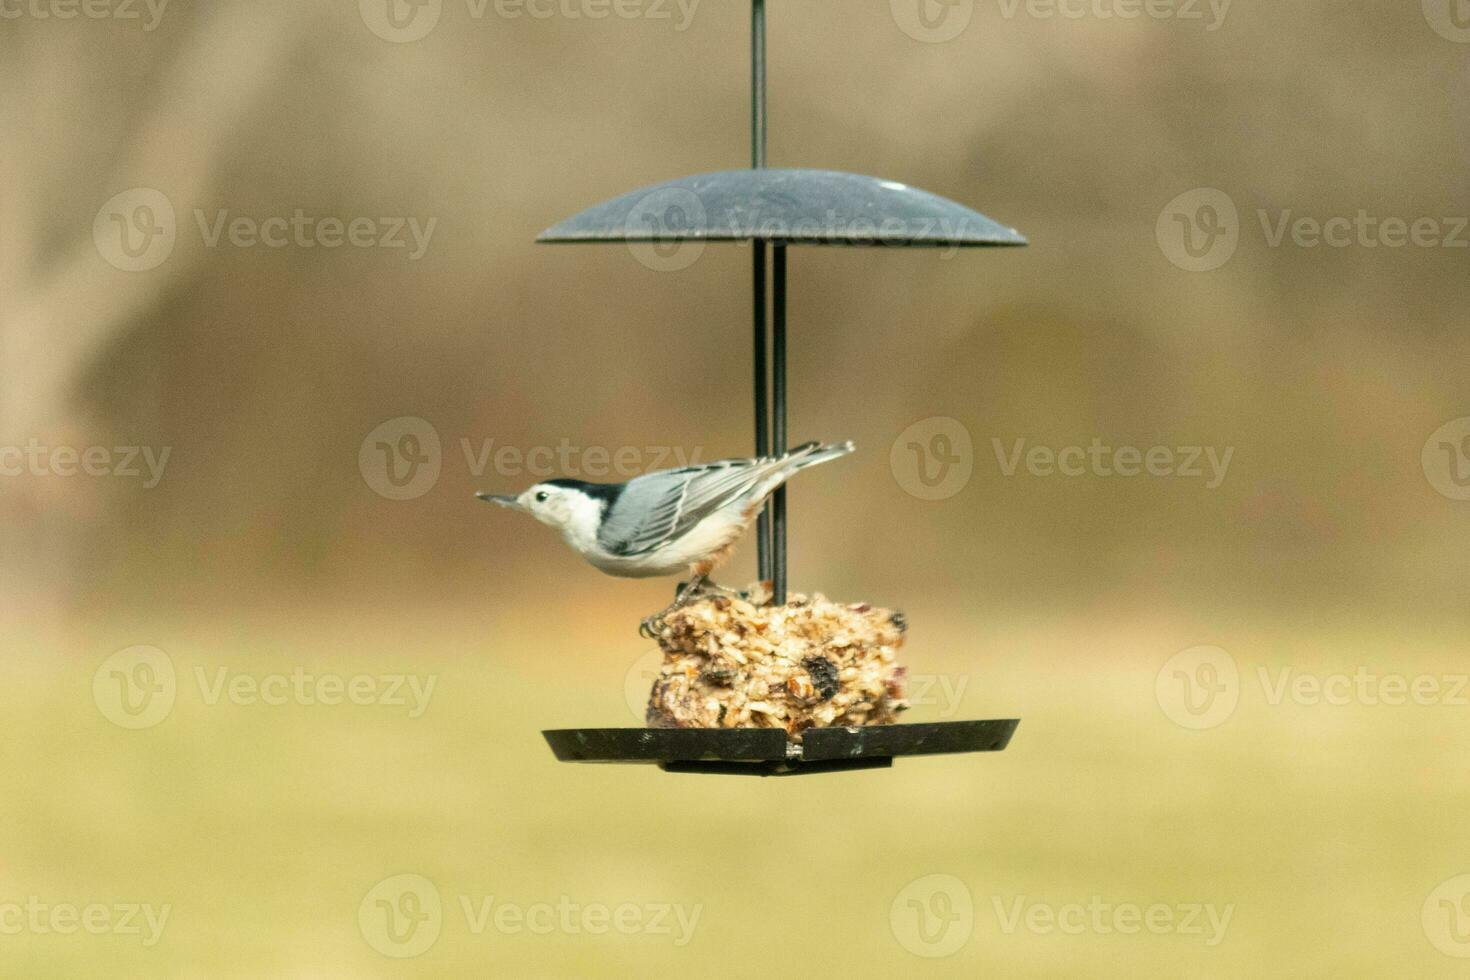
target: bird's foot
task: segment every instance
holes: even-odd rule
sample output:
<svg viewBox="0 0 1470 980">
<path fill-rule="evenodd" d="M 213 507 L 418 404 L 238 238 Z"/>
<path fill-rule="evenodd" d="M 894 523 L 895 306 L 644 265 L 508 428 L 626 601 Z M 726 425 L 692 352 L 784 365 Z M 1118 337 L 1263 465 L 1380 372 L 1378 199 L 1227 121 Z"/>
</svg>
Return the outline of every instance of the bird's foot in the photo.
<svg viewBox="0 0 1470 980">
<path fill-rule="evenodd" d="M 716 584 L 701 576 L 682 584 L 676 594 L 675 600 L 665 609 L 642 620 L 639 631 L 640 635 L 648 639 L 656 639 L 666 626 L 666 617 L 675 611 L 701 598 L 712 596 L 718 596 L 730 598 L 740 598 L 743 593 Z"/>
<path fill-rule="evenodd" d="M 699 576 L 682 584 L 676 594 L 675 602 L 669 609 L 673 609 L 703 597 L 716 596 L 730 598 L 741 598 L 744 594 L 738 590 L 722 586 L 703 576 Z"/>
<path fill-rule="evenodd" d="M 639 635 L 645 639 L 656 640 L 661 632 L 665 624 L 664 619 L 665 611 L 645 618 L 640 622 Z"/>
</svg>

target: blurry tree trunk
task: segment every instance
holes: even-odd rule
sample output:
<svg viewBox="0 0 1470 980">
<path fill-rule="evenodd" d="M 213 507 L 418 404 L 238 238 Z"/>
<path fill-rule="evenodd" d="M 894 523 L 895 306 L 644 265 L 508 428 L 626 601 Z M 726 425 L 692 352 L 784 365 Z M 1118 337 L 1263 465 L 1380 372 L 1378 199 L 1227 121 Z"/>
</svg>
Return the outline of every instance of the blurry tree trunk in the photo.
<svg viewBox="0 0 1470 980">
<path fill-rule="evenodd" d="M 195 7 L 198 22 L 161 56 L 169 61 L 150 97 L 151 108 L 118 150 L 114 170 L 98 183 L 97 206 L 119 191 L 142 186 L 164 192 L 179 212 L 179 232 L 173 253 L 158 268 L 132 273 L 109 266 L 94 246 L 90 217 L 65 235 L 66 246 L 51 261 L 41 262 L 43 220 L 35 202 L 47 200 L 48 160 L 37 159 L 41 142 L 28 128 L 41 96 L 55 91 L 47 76 L 76 71 L 74 38 L 60 25 L 5 40 L 12 49 L 25 45 L 27 57 L 0 57 L 0 85 L 14 96 L 0 103 L 0 451 L 29 445 L 85 447 L 106 442 L 111 436 L 87 416 L 79 385 L 111 342 L 142 320 L 199 267 L 203 245 L 185 228 L 189 208 L 200 200 L 249 111 L 260 102 L 318 8 L 309 3 L 255 0 Z M 0 612 L 62 606 L 74 591 L 89 527 L 96 524 L 110 496 L 94 477 L 23 474 L 0 476 Z M 46 122 L 53 127 L 76 126 L 61 103 Z M 0 464 L 13 470 L 14 450 Z"/>
</svg>

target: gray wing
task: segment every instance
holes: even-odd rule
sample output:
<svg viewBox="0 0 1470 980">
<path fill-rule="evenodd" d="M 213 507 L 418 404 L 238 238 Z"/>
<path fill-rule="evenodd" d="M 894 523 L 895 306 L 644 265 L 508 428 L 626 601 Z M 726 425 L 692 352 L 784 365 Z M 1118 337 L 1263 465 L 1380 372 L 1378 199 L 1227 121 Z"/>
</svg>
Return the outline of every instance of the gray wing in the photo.
<svg viewBox="0 0 1470 980">
<path fill-rule="evenodd" d="M 706 516 L 757 488 L 765 477 L 785 461 L 769 460 L 733 460 L 648 474 L 631 480 L 608 512 L 598 533 L 598 542 L 613 555 L 630 556 L 648 553 L 685 533 Z"/>
</svg>

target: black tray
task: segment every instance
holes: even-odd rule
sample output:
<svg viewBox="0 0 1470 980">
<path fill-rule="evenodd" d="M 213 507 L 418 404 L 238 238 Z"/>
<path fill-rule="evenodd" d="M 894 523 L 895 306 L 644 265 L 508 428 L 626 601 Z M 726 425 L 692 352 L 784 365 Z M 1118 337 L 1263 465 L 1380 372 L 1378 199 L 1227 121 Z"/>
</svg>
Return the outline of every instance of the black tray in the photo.
<svg viewBox="0 0 1470 980">
<path fill-rule="evenodd" d="M 655 764 L 665 771 L 758 775 L 789 775 L 889 767 L 895 757 L 994 751 L 1005 750 L 1020 720 L 1002 719 L 857 727 L 810 728 L 804 732 L 802 743 L 789 742 L 782 729 L 690 729 L 600 728 L 547 730 L 542 733 L 559 761 L 586 763 Z"/>
</svg>

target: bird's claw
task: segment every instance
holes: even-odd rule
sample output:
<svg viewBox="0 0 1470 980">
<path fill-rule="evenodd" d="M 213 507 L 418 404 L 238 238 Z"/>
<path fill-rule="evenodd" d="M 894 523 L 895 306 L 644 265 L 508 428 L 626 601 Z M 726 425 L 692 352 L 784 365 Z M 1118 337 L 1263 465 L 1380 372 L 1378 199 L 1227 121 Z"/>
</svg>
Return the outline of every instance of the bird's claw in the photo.
<svg viewBox="0 0 1470 980">
<path fill-rule="evenodd" d="M 656 640 L 665 626 L 664 617 L 666 611 L 645 618 L 640 622 L 639 633 L 644 639 Z"/>
<path fill-rule="evenodd" d="M 647 639 L 657 639 L 666 626 L 666 616 L 692 603 L 701 598 L 713 595 L 734 598 L 742 597 L 742 593 L 716 584 L 706 579 L 702 578 L 685 584 L 679 590 L 673 603 L 661 611 L 640 621 L 639 635 Z"/>
</svg>

